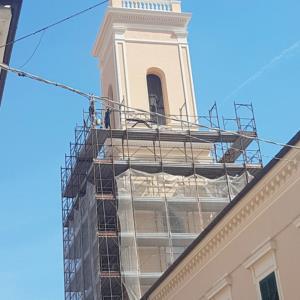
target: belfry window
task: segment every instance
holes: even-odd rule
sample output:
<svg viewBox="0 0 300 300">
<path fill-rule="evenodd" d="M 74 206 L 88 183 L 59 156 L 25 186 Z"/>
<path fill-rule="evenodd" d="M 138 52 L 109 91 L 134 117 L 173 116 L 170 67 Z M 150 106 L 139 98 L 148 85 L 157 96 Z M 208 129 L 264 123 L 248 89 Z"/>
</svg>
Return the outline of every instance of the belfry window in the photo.
<svg viewBox="0 0 300 300">
<path fill-rule="evenodd" d="M 160 114 L 158 115 L 151 115 L 151 117 L 152 121 L 160 125 L 164 125 L 166 124 L 166 120 L 163 116 L 165 115 L 165 111 L 163 95 L 161 79 L 156 75 L 152 74 L 148 74 L 150 75 L 147 75 L 147 82 L 148 92 L 149 102 L 150 112 Z"/>
</svg>

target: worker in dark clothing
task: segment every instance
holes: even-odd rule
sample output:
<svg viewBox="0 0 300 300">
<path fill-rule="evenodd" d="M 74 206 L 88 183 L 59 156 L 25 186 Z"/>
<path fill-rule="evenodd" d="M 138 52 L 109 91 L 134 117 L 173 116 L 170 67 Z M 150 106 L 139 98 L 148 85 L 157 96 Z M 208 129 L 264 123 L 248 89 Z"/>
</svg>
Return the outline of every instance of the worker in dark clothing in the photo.
<svg viewBox="0 0 300 300">
<path fill-rule="evenodd" d="M 104 124 L 106 129 L 111 128 L 110 121 L 110 116 L 111 112 L 109 108 L 108 107 L 106 113 L 105 111 Z"/>
<path fill-rule="evenodd" d="M 90 120 L 92 125 L 94 125 L 95 121 L 95 103 L 93 97 L 90 101 L 89 112 Z"/>
</svg>

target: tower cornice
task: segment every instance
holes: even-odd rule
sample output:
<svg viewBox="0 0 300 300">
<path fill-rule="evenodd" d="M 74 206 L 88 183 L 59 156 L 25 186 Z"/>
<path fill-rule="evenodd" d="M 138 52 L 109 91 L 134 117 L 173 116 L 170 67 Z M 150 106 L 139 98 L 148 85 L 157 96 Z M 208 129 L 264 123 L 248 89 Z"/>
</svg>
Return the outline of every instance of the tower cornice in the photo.
<svg viewBox="0 0 300 300">
<path fill-rule="evenodd" d="M 127 30 L 139 30 L 155 32 L 164 32 L 168 31 L 173 33 L 177 36 L 179 32 L 185 36 L 187 33 L 187 27 L 191 18 L 191 13 L 164 12 L 160 11 L 150 11 L 134 9 L 129 9 L 109 7 L 108 9 L 103 23 L 98 34 L 93 50 L 93 55 L 98 57 L 101 48 L 105 47 L 106 41 L 110 39 L 113 34 L 118 34 L 126 31 Z"/>
</svg>

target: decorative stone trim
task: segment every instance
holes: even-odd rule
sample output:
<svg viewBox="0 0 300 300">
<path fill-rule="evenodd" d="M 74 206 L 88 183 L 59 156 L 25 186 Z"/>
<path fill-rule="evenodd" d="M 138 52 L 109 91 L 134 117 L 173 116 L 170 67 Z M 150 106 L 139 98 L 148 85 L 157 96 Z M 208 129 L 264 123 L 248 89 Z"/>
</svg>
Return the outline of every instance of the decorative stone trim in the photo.
<svg viewBox="0 0 300 300">
<path fill-rule="evenodd" d="M 277 265 L 276 256 L 275 249 L 276 251 L 276 245 L 274 240 L 269 239 L 254 250 L 252 256 L 248 258 L 244 264 L 246 268 L 251 270 L 253 281 L 255 285 L 258 299 L 261 299 L 261 295 L 259 283 L 267 276 L 273 272 L 275 273 L 276 280 L 279 296 L 280 294 L 280 299 L 283 299 L 282 291 L 281 286 L 278 267 Z"/>
<path fill-rule="evenodd" d="M 222 279 L 218 281 L 212 289 L 206 294 L 206 298 L 207 300 L 211 300 L 226 288 L 230 288 L 232 284 L 231 278 L 226 274 Z"/>
<path fill-rule="evenodd" d="M 156 300 L 164 299 L 180 285 L 187 277 L 190 274 L 197 269 L 198 270 L 212 257 L 239 227 L 246 223 L 251 216 L 256 214 L 257 210 L 264 204 L 266 200 L 276 193 L 289 178 L 298 170 L 300 161 L 300 154 L 295 155 L 293 159 L 287 160 L 284 166 L 267 182 L 256 193 L 247 204 L 246 204 L 226 222 L 223 227 L 218 230 L 210 240 L 203 244 L 191 258 L 187 257 L 185 265 L 181 270 L 177 271 L 176 275 L 172 279 L 161 284 L 162 287 L 157 289 L 157 294 L 153 293 L 151 299 Z M 274 244 L 270 243 L 266 248 L 270 247 L 274 247 Z M 263 252 L 264 249 L 260 250 Z"/>
<path fill-rule="evenodd" d="M 294 221 L 294 225 L 298 228 L 300 229 L 300 217 L 299 217 Z"/>
<path fill-rule="evenodd" d="M 248 258 L 244 264 L 244 267 L 247 269 L 251 268 L 256 262 L 264 256 L 271 251 L 275 251 L 276 249 L 276 244 L 274 240 L 268 239 L 268 240 L 263 243 L 263 244 L 259 246 L 254 250 L 253 249 L 251 257 Z"/>
<path fill-rule="evenodd" d="M 137 0 L 133 1 L 129 0 L 126 0 L 122 1 L 122 7 L 128 9 L 139 9 L 144 10 L 163 11 L 168 11 L 168 12 L 173 10 L 171 1 L 166 1 L 158 0 L 152 1 L 146 0 L 148 1 L 142 0 Z"/>
<path fill-rule="evenodd" d="M 139 24 L 157 25 L 161 25 L 181 27 L 186 27 L 191 18 L 191 14 L 187 13 L 168 13 L 156 11 L 145 11 L 141 10 L 131 11 L 125 11 L 122 9 L 110 8 L 107 14 L 108 18 L 112 23 Z"/>
<path fill-rule="evenodd" d="M 180 31 L 185 32 L 187 28 L 189 22 L 191 18 L 191 14 L 187 13 L 178 13 L 168 12 L 154 11 L 132 10 L 125 10 L 121 8 L 109 8 L 106 15 L 105 19 L 97 38 L 93 51 L 93 56 L 98 56 L 100 47 L 101 49 L 106 42 L 106 40 L 110 39 L 112 32 L 111 28 L 115 25 L 122 27 L 126 30 L 128 30 L 136 28 L 146 30 L 154 30 L 158 32 L 164 32 L 167 30 L 172 31 L 180 29 Z"/>
</svg>

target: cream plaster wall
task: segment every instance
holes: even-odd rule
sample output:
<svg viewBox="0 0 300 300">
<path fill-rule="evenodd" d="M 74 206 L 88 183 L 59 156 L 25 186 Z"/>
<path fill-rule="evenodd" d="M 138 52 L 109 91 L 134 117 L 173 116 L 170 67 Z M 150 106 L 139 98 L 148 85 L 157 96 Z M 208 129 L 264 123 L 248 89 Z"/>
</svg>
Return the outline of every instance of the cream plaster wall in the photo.
<svg viewBox="0 0 300 300">
<path fill-rule="evenodd" d="M 299 281 L 300 275 L 300 229 L 295 225 L 299 224 L 300 212 L 300 156 L 297 150 L 291 150 L 288 155 L 269 172 L 266 177 L 255 186 L 198 245 L 162 283 L 152 294 L 148 299 L 170 299 L 174 300 L 189 299 L 220 299 L 218 298 L 209 298 L 210 293 L 218 290 L 222 278 L 230 278 L 230 286 L 233 300 L 248 300 L 259 299 L 258 287 L 253 271 L 258 272 L 259 268 L 263 268 L 266 260 L 274 256 L 276 276 L 278 276 L 280 299 L 293 300 L 299 299 L 300 291 Z M 274 249 L 263 252 L 269 245 L 274 245 Z M 256 262 L 256 256 L 260 258 Z"/>
<path fill-rule="evenodd" d="M 124 33 L 124 38 L 127 40 L 135 40 L 141 42 L 141 41 L 146 42 L 146 41 L 150 42 L 151 41 L 176 43 L 177 41 L 176 37 L 175 37 L 171 31 L 167 32 L 161 32 L 149 31 L 137 30 L 131 29 L 133 30 L 129 30 Z"/>
<path fill-rule="evenodd" d="M 0 5 L 0 45 L 2 45 L 6 44 L 7 40 L 8 33 L 12 15 L 11 10 L 11 9 Z M 5 50 L 5 47 L 1 48 L 0 49 L 0 61 L 3 62 L 3 58 Z"/>
<path fill-rule="evenodd" d="M 5 7 L 0 5 L 0 45 L 5 45 L 7 42 L 7 40 L 9 29 L 10 24 L 12 16 L 11 8 Z M 7 48 L 3 47 L 1 48 L 0 49 L 0 62 L 4 62 L 3 61 L 5 50 Z M 2 71 L 1 69 L 0 72 Z"/>
<path fill-rule="evenodd" d="M 121 88 L 119 85 L 119 81 L 118 74 L 116 68 L 116 49 L 112 43 L 107 50 L 107 59 L 102 63 L 101 68 L 101 78 L 100 82 L 102 89 L 102 95 L 110 100 L 121 102 L 123 101 L 123 97 L 126 97 L 121 92 L 124 87 L 124 83 L 121 83 Z M 113 108 L 111 116 L 111 124 L 112 128 L 120 128 L 120 112 L 119 114 L 120 107 L 111 102 L 107 101 L 106 105 Z M 112 90 L 112 100 L 109 93 L 110 89 Z"/>
<path fill-rule="evenodd" d="M 161 78 L 164 88 L 165 109 L 167 114 L 175 115 L 179 115 L 179 109 L 184 103 L 184 92 L 181 74 L 180 62 L 177 45 L 169 45 L 129 43 L 127 47 L 128 70 L 129 86 L 131 93 L 131 106 L 147 110 L 149 110 L 149 105 L 147 85 L 146 77 L 149 70 L 154 68 L 154 72 Z"/>
<path fill-rule="evenodd" d="M 126 142 L 126 150 L 124 154 L 124 147 L 124 146 L 120 140 L 115 139 L 111 139 L 106 141 L 106 153 L 107 157 L 113 156 L 114 159 L 123 159 L 123 154 L 125 159 L 129 157 L 132 160 L 136 160 L 159 161 L 160 159 L 168 161 L 181 162 L 181 163 L 185 162 L 210 163 L 212 162 L 212 158 L 210 155 L 210 144 L 195 143 L 189 144 L 191 143 L 175 142 L 164 142 L 140 141 L 130 141 Z M 119 114 L 115 113 L 113 114 L 116 116 Z"/>
</svg>

